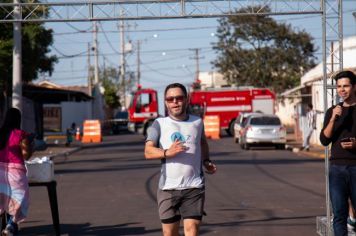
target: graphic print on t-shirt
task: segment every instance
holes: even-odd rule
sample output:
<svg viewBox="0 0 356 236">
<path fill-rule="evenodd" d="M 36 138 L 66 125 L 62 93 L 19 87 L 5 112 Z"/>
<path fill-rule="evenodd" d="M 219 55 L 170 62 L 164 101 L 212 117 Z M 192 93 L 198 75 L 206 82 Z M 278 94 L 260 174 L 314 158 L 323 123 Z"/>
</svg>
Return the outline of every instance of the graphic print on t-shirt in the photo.
<svg viewBox="0 0 356 236">
<path fill-rule="evenodd" d="M 183 135 L 179 132 L 174 132 L 171 136 L 171 141 L 174 142 L 177 140 L 181 142 L 185 142 L 186 141 Z"/>
</svg>

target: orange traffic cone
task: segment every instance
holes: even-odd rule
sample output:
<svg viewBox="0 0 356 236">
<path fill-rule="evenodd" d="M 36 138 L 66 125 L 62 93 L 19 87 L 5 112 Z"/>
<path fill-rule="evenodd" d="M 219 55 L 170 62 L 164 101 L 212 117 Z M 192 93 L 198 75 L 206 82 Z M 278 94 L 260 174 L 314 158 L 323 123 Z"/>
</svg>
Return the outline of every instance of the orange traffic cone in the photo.
<svg viewBox="0 0 356 236">
<path fill-rule="evenodd" d="M 78 141 L 80 141 L 80 131 L 79 126 L 76 130 L 76 134 L 75 139 Z"/>
</svg>

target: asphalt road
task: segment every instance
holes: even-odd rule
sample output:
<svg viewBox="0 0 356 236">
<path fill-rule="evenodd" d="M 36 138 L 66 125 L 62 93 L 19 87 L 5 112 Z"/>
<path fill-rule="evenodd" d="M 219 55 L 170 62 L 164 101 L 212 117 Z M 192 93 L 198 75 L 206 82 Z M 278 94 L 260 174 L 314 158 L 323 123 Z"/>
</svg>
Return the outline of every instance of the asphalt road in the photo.
<svg viewBox="0 0 356 236">
<path fill-rule="evenodd" d="M 325 194 L 324 163 L 322 159 L 316 159 L 291 152 L 265 148 L 245 151 L 233 142 L 232 138 L 226 137 L 216 141 L 209 141 L 211 157 L 217 163 L 218 171 L 215 175 L 207 176 L 206 216 L 201 227 L 201 235 L 208 236 L 216 235 L 221 236 L 237 235 L 242 236 L 282 236 L 289 235 L 301 236 L 316 235 L 316 216 L 325 215 Z M 62 235 L 97 235 L 102 236 L 131 235 L 162 235 L 155 200 L 160 164 L 158 160 L 145 160 L 143 156 L 144 139 L 141 135 L 126 134 L 104 137 L 104 143 L 87 145 L 81 150 L 66 158 L 62 157 L 55 158 L 55 170 Z M 37 187 L 30 190 L 31 204 L 28 219 L 21 226 L 21 235 L 54 235 L 46 188 Z"/>
</svg>

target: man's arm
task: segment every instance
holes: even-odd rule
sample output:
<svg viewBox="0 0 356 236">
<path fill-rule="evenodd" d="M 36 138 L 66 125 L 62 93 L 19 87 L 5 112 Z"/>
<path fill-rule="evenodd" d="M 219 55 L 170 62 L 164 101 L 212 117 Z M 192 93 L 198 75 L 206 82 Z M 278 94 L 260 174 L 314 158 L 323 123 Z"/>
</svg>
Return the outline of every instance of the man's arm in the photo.
<svg viewBox="0 0 356 236">
<path fill-rule="evenodd" d="M 326 138 L 331 138 L 333 134 L 333 130 L 336 119 L 341 116 L 342 110 L 341 106 L 339 105 L 338 105 L 333 108 L 331 117 L 328 123 L 323 131 L 323 135 L 324 134 Z"/>
<path fill-rule="evenodd" d="M 29 138 L 24 138 L 21 142 L 20 144 L 22 155 L 24 159 L 24 160 L 28 160 L 31 156 L 32 155 L 32 151 L 30 143 L 28 139 Z"/>
<path fill-rule="evenodd" d="M 147 133 L 147 137 L 145 145 L 144 154 L 146 159 L 158 159 L 165 158 L 166 152 L 165 154 L 166 151 L 160 148 L 158 148 L 158 144 L 160 135 L 160 126 L 159 121 L 155 120 L 152 125 L 148 128 Z"/>
<path fill-rule="evenodd" d="M 205 160 L 210 160 L 209 155 L 209 148 L 207 140 L 205 135 L 203 132 L 201 140 L 201 145 L 202 159 L 203 163 Z"/>
<path fill-rule="evenodd" d="M 187 149 L 186 148 L 183 144 L 183 143 L 177 140 L 174 142 L 172 144 L 168 149 L 157 148 L 154 142 L 150 140 L 146 141 L 144 153 L 146 159 L 154 159 L 171 158 L 175 156 L 179 153 L 183 152 Z"/>
<path fill-rule="evenodd" d="M 144 154 L 146 159 L 160 159 L 165 158 L 165 155 L 166 151 L 160 148 L 157 148 L 154 143 L 154 142 L 149 140 L 149 141 L 146 142 L 145 147 Z"/>
<path fill-rule="evenodd" d="M 203 164 L 206 170 L 206 173 L 210 174 L 214 174 L 215 173 L 217 169 L 215 164 L 213 163 L 212 162 L 209 157 L 209 148 L 207 140 L 205 134 L 204 129 L 203 131 L 201 141 L 201 153 L 202 157 L 201 157 Z"/>
</svg>

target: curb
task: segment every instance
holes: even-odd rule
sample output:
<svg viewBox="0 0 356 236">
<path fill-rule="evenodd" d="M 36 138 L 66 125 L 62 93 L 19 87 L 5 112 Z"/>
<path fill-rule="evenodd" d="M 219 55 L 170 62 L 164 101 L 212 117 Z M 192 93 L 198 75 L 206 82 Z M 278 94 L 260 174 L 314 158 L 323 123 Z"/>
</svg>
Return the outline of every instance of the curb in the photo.
<svg viewBox="0 0 356 236">
<path fill-rule="evenodd" d="M 59 152 L 51 154 L 45 154 L 35 155 L 32 157 L 36 157 L 41 158 L 46 156 L 47 157 L 51 160 L 54 158 L 64 156 L 62 157 L 66 157 L 82 149 L 82 147 L 76 147 L 74 148 L 73 148 L 69 150 Z"/>
<path fill-rule="evenodd" d="M 300 150 L 300 148 L 290 145 L 286 145 L 286 148 L 285 149 L 293 152 L 296 153 L 302 154 L 308 156 L 324 159 L 325 155 L 324 153 L 310 151 L 306 151 Z"/>
<path fill-rule="evenodd" d="M 293 152 L 296 153 L 300 152 L 300 149 L 293 146 L 287 144 L 285 147 L 285 149 Z"/>
<path fill-rule="evenodd" d="M 62 156 L 66 157 L 80 150 L 81 148 L 82 147 L 78 147 L 71 149 L 72 150 L 57 153 L 50 155 L 48 155 L 49 159 L 53 159 L 53 158 Z"/>
</svg>

